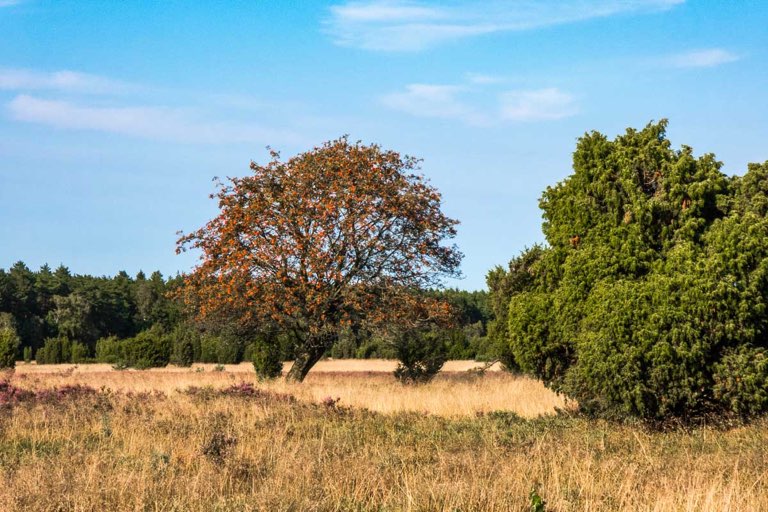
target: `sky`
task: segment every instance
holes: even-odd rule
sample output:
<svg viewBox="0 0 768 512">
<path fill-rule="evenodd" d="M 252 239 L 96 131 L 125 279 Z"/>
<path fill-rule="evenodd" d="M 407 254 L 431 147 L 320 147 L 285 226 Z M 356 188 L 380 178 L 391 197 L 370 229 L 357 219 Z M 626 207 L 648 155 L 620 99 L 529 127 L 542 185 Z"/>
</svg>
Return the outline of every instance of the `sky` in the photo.
<svg viewBox="0 0 768 512">
<path fill-rule="evenodd" d="M 640 128 L 652 120 L 669 119 L 668 135 L 674 146 L 691 145 L 697 154 L 715 153 L 727 174 L 743 174 L 748 162 L 768 161 L 768 2 L 673 0 L 425 1 L 378 0 L 311 2 L 137 0 L 0 0 L 0 269 L 22 260 L 32 269 L 63 264 L 75 273 L 101 275 L 159 270 L 167 275 L 188 271 L 197 263 L 195 254 L 175 255 L 176 232 L 196 229 L 217 214 L 212 178 L 249 174 L 249 161 L 267 162 L 267 145 L 289 157 L 343 135 L 424 159 L 421 171 L 442 193 L 444 212 L 461 222 L 455 242 L 464 254 L 463 279 L 445 283 L 465 290 L 484 289 L 486 272 L 543 239 L 538 199 L 545 188 L 569 176 L 576 139 L 594 129 L 614 138 L 628 127 Z"/>
</svg>

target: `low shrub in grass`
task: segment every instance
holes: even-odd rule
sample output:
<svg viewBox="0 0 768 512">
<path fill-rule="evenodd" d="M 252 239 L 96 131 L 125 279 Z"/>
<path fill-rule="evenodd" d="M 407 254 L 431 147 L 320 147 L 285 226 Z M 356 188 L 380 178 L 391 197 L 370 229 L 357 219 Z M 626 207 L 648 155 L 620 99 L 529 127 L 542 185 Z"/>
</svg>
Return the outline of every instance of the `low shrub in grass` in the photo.
<svg viewBox="0 0 768 512">
<path fill-rule="evenodd" d="M 115 336 L 103 337 L 96 342 L 96 361 L 100 363 L 115 364 L 125 360 L 124 347 L 122 341 Z"/>
<path fill-rule="evenodd" d="M 138 334 L 133 338 L 119 339 L 113 336 L 98 340 L 96 344 L 96 361 L 123 367 L 132 367 L 142 369 L 154 367 L 164 367 L 170 362 L 172 349 L 172 338 L 160 326 L 156 325 Z"/>
<path fill-rule="evenodd" d="M 171 355 L 171 339 L 158 324 L 148 329 L 141 332 L 134 337 L 129 339 L 123 340 L 125 361 L 127 365 L 142 369 L 153 367 L 164 367 L 169 363 Z"/>
<path fill-rule="evenodd" d="M 195 360 L 195 354 L 200 352 L 200 335 L 194 328 L 184 325 L 179 325 L 169 334 L 171 341 L 171 353 L 170 362 L 176 366 L 185 367 L 190 367 Z"/>
<path fill-rule="evenodd" d="M 411 384 L 426 383 L 433 379 L 443 366 L 447 358 L 445 343 L 439 331 L 432 330 L 430 331 L 408 330 L 395 335 L 393 343 L 399 364 L 394 373 L 396 379 L 405 384 Z"/>
<path fill-rule="evenodd" d="M 277 378 L 281 375 L 283 367 L 279 345 L 274 340 L 267 338 L 259 339 L 250 345 L 250 353 L 255 372 L 260 380 L 265 380 Z"/>
<path fill-rule="evenodd" d="M 60 364 L 72 362 L 72 353 L 73 343 L 67 336 L 56 336 L 58 337 L 47 338 L 44 342 L 43 347 L 39 348 L 36 355 L 36 360 L 37 364 Z M 78 347 L 78 358 L 81 354 L 81 349 Z"/>
</svg>

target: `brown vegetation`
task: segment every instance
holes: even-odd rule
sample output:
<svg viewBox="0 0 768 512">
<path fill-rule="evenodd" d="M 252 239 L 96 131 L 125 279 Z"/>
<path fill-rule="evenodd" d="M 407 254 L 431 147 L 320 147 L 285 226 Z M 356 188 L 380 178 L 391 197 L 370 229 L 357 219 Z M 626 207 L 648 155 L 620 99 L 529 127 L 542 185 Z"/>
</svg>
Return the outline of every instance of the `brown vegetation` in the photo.
<svg viewBox="0 0 768 512">
<path fill-rule="evenodd" d="M 642 428 L 590 420 L 566 414 L 525 419 L 511 412 L 469 413 L 491 407 L 513 409 L 530 416 L 521 406 L 528 392 L 543 412 L 558 404 L 557 397 L 543 398 L 546 391 L 536 383 L 502 373 L 473 377 L 456 371 L 422 387 L 396 387 L 384 373 L 311 373 L 303 388 L 286 384 L 250 385 L 251 375 L 236 368 L 199 372 L 173 369 L 141 372 L 113 371 L 103 367 L 47 368 L 19 365 L 10 386 L 23 388 L 13 403 L 0 404 L 0 511 L 200 510 L 204 511 L 281 510 L 528 510 L 530 489 L 536 487 L 551 511 L 655 510 L 660 511 L 751 511 L 768 509 L 767 455 L 768 424 L 762 422 L 725 431 L 708 428 L 687 431 L 649 432 Z M 352 406 L 355 400 L 386 411 L 430 410 L 450 417 L 414 412 L 379 413 Z M 439 400 L 455 404 L 449 412 L 439 410 Z M 387 394 L 410 397 L 391 402 L 384 400 Z M 456 396 L 474 404 L 462 410 Z M 498 406 L 505 395 L 508 406 Z"/>
</svg>

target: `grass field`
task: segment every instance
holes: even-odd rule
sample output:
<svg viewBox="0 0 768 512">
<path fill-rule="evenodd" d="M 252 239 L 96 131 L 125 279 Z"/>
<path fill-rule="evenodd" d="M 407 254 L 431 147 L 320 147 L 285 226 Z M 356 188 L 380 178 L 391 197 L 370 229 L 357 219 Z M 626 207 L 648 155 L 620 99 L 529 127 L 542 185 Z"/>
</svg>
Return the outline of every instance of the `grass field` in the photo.
<svg viewBox="0 0 768 512">
<path fill-rule="evenodd" d="M 768 511 L 768 423 L 760 422 L 723 431 L 712 428 L 655 432 L 643 428 L 587 419 L 568 413 L 569 405 L 535 381 L 491 370 L 482 376 L 468 374 L 469 363 L 454 362 L 432 384 L 415 387 L 400 387 L 388 373 L 394 364 L 387 361 L 323 361 L 303 384 L 257 384 L 248 365 L 225 367 L 224 371 L 167 368 L 147 371 L 116 371 L 105 365 L 51 366 L 20 365 L 0 395 L 0 511 L 91 511 L 114 510 L 168 511 L 313 510 L 418 510 L 483 511 L 530 510 L 530 493 L 533 488 L 547 501 L 547 511 Z"/>
</svg>

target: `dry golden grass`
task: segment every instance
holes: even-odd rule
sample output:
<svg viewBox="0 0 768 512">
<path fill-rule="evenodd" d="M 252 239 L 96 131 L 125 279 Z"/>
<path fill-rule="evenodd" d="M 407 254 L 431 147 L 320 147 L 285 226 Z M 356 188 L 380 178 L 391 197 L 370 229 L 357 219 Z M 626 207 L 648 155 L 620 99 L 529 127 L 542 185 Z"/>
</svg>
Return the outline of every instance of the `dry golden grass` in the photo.
<svg viewBox="0 0 768 512">
<path fill-rule="evenodd" d="M 172 369 L 140 372 L 112 371 L 108 367 L 48 368 L 21 365 L 12 379 L 13 385 L 38 389 L 80 382 L 133 393 L 106 391 L 83 396 L 26 399 L 0 409 L 0 511 L 257 511 L 289 510 L 528 511 L 530 490 L 535 486 L 547 502 L 547 511 L 653 511 L 754 512 L 768 509 L 768 424 L 764 421 L 726 431 L 704 428 L 691 431 L 650 432 L 645 429 L 570 416 L 547 415 L 527 420 L 510 413 L 469 414 L 502 401 L 505 391 L 519 394 L 506 402 L 520 411 L 527 391 L 533 400 L 550 401 L 539 409 L 545 413 L 559 403 L 525 380 L 495 373 L 471 380 L 457 371 L 421 388 L 395 387 L 383 373 L 315 373 L 302 388 L 271 383 L 266 391 L 242 395 L 220 391 L 231 384 L 252 378 L 249 371 L 201 372 Z M 411 412 L 378 413 L 353 407 L 341 408 L 315 403 L 324 394 L 342 396 L 341 405 L 372 400 L 384 411 L 429 410 L 451 417 Z M 193 384 L 212 387 L 193 394 L 173 391 Z M 300 399 L 293 401 L 281 397 L 276 391 L 296 392 Z M 390 400 L 386 394 L 407 394 L 408 398 Z M 474 405 L 463 406 L 454 394 Z M 164 393 L 137 393 L 156 388 Z M 442 410 L 440 400 L 454 404 Z M 490 401 L 481 394 L 499 394 Z"/>
<path fill-rule="evenodd" d="M 513 376 L 492 367 L 483 379 L 473 375 L 466 370 L 478 367 L 478 363 L 470 361 L 450 361 L 443 372 L 430 384 L 419 386 L 401 386 L 390 374 L 397 364 L 393 361 L 377 360 L 322 360 L 302 384 L 286 383 L 284 379 L 260 385 L 271 390 L 290 394 L 303 401 L 319 402 L 329 397 L 340 400 L 340 404 L 385 413 L 409 411 L 449 416 L 473 416 L 478 413 L 499 410 L 507 410 L 528 418 L 551 413 L 566 406 L 563 398 L 546 389 L 540 382 L 526 377 Z M 77 384 L 120 391 L 144 392 L 155 391 L 170 393 L 192 386 L 224 387 L 241 382 L 256 383 L 256 378 L 251 364 L 225 365 L 223 371 L 215 371 L 215 365 L 196 365 L 192 368 L 169 368 L 140 371 L 114 371 L 110 365 L 48 365 L 20 364 L 16 371 L 17 382 L 26 387 L 47 387 Z"/>
</svg>

